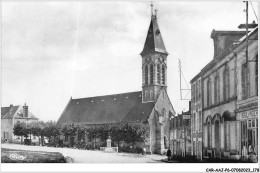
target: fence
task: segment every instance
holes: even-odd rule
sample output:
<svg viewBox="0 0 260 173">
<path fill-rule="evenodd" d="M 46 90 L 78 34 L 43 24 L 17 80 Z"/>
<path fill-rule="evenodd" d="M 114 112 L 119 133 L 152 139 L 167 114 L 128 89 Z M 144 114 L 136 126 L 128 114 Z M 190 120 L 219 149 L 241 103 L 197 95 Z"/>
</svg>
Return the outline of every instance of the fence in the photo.
<svg viewBox="0 0 260 173">
<path fill-rule="evenodd" d="M 100 150 L 106 152 L 114 152 L 118 153 L 118 147 L 100 147 Z"/>
</svg>

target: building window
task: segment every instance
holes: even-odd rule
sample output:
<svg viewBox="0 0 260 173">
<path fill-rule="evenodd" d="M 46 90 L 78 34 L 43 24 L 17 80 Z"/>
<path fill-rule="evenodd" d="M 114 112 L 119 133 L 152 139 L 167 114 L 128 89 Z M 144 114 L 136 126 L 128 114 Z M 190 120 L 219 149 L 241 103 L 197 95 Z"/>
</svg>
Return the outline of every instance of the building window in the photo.
<svg viewBox="0 0 260 173">
<path fill-rule="evenodd" d="M 255 119 L 253 119 L 252 122 L 252 127 L 255 127 Z"/>
<path fill-rule="evenodd" d="M 229 142 L 230 138 L 230 133 L 229 122 L 225 121 L 224 122 L 224 148 L 227 150 L 229 150 L 229 146 L 230 146 Z"/>
<path fill-rule="evenodd" d="M 214 100 L 215 104 L 219 103 L 219 77 L 220 76 L 216 75 L 214 81 Z"/>
<path fill-rule="evenodd" d="M 211 83 L 210 78 L 208 78 L 207 85 L 207 103 L 208 107 L 211 106 Z"/>
<path fill-rule="evenodd" d="M 145 65 L 145 85 L 148 85 L 148 65 Z"/>
<path fill-rule="evenodd" d="M 200 94 L 201 88 L 200 90 L 201 86 L 200 79 L 198 82 L 198 99 L 200 99 L 201 95 Z"/>
<path fill-rule="evenodd" d="M 165 67 L 166 66 L 162 65 L 162 84 L 165 85 Z"/>
<path fill-rule="evenodd" d="M 163 107 L 162 113 L 164 118 L 166 118 L 166 111 Z"/>
<path fill-rule="evenodd" d="M 153 82 L 154 78 L 154 71 L 153 64 L 151 64 L 150 67 L 150 84 L 151 84 L 155 83 Z"/>
<path fill-rule="evenodd" d="M 255 67 L 255 85 L 256 91 L 256 95 L 258 95 L 258 55 L 257 53 L 255 60 L 256 58 Z"/>
<path fill-rule="evenodd" d="M 161 77 L 160 74 L 161 76 L 160 69 L 160 64 L 158 64 L 157 67 L 157 83 L 160 84 L 161 84 Z"/>
<path fill-rule="evenodd" d="M 199 131 L 202 131 L 202 114 L 200 110 L 199 113 Z"/>
<path fill-rule="evenodd" d="M 196 94 L 195 89 L 195 85 L 194 83 L 192 87 L 193 93 L 193 102 L 195 102 L 195 96 Z"/>
<path fill-rule="evenodd" d="M 230 90 L 230 86 L 229 75 L 229 69 L 226 65 L 226 67 L 223 73 L 223 97 L 224 101 L 228 100 L 230 96 L 229 94 Z"/>
<path fill-rule="evenodd" d="M 241 78 L 242 90 L 242 99 L 244 99 L 248 98 L 249 92 L 249 78 L 248 80 L 249 76 L 249 71 L 247 67 L 247 63 L 246 63 L 242 65 L 242 70 L 241 74 L 242 73 L 241 77 L 242 79 Z"/>
<path fill-rule="evenodd" d="M 207 124 L 207 141 L 208 139 L 207 144 L 208 144 L 208 148 L 210 148 L 211 141 L 210 143 L 211 139 L 211 125 L 209 121 Z"/>
<path fill-rule="evenodd" d="M 198 88 L 199 90 L 198 86 L 198 82 L 197 80 L 195 87 L 196 85 L 196 99 L 195 97 L 197 103 L 198 100 Z"/>
<path fill-rule="evenodd" d="M 193 116 L 193 128 L 195 132 L 196 129 L 196 113 L 194 113 Z"/>
<path fill-rule="evenodd" d="M 248 127 L 251 128 L 252 126 L 252 121 L 250 119 L 248 122 Z"/>
</svg>

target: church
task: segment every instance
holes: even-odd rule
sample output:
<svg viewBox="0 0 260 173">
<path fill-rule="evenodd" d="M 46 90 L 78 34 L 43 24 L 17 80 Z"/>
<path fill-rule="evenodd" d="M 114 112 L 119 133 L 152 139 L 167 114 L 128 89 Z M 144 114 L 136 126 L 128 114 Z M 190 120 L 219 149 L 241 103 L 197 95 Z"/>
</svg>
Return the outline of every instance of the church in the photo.
<svg viewBox="0 0 260 173">
<path fill-rule="evenodd" d="M 70 99 L 64 110 L 58 120 L 59 124 L 70 122 L 80 122 L 89 125 L 100 125 L 116 123 L 120 121 L 125 121 L 129 122 L 140 121 L 149 126 L 149 137 L 148 141 L 145 145 L 147 152 L 161 154 L 169 147 L 170 135 L 170 118 L 176 115 L 167 92 L 167 59 L 168 53 L 163 42 L 162 35 L 157 22 L 157 13 L 154 14 L 152 8 L 151 20 L 143 49 L 140 54 L 142 58 L 142 90 L 137 92 L 132 92 L 109 95 L 93 97 Z"/>
</svg>

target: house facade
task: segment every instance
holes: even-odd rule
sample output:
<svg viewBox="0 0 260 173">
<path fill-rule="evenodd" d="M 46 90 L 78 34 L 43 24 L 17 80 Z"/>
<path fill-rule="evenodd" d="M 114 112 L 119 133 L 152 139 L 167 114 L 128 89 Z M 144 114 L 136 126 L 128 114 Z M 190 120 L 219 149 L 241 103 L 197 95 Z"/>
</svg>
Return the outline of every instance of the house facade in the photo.
<svg viewBox="0 0 260 173">
<path fill-rule="evenodd" d="M 175 112 L 167 93 L 167 59 L 168 53 L 165 48 L 161 33 L 157 21 L 157 16 L 153 14 L 151 16 L 151 20 L 148 31 L 143 50 L 141 53 L 142 61 L 142 90 L 137 92 L 133 92 L 101 96 L 76 99 L 70 99 L 69 102 L 61 115 L 58 121 L 59 124 L 70 122 L 80 122 L 89 125 L 102 125 L 120 122 L 127 122 L 140 121 L 149 126 L 149 138 L 147 143 L 143 144 L 147 152 L 163 154 L 169 146 L 170 124 L 170 116 L 175 115 Z"/>
<path fill-rule="evenodd" d="M 175 156 L 180 156 L 184 157 L 188 155 L 192 155 L 192 147 L 191 128 L 191 109 L 188 110 L 190 111 L 184 112 L 183 112 L 180 114 L 171 118 L 172 123 L 171 136 L 171 141 L 172 147 L 171 145 L 172 155 Z"/>
<path fill-rule="evenodd" d="M 257 155 L 258 137 L 257 131 L 258 115 L 258 92 L 257 88 L 258 72 L 257 64 L 258 56 L 258 26 L 248 34 L 248 63 L 246 63 L 246 58 L 245 54 L 247 45 L 246 40 L 245 31 L 217 31 L 213 30 L 211 34 L 214 44 L 214 59 L 206 65 L 191 81 L 192 89 L 192 139 L 195 137 L 202 138 L 202 158 L 208 158 L 212 157 L 217 158 L 239 158 L 242 156 L 248 156 L 250 152 Z M 202 122 L 200 122 L 200 110 L 202 110 Z M 196 127 L 196 124 L 202 128 L 202 136 L 198 127 Z M 201 100 L 197 92 L 201 93 Z M 199 156 L 195 149 L 195 155 Z M 201 87 L 196 84 L 200 83 Z"/>
<path fill-rule="evenodd" d="M 192 155 L 196 156 L 196 158 L 202 160 L 202 139 L 203 135 L 202 130 L 203 130 L 202 126 L 203 122 L 202 107 L 202 82 L 201 78 L 200 73 L 194 77 L 191 81 L 191 97 L 192 95 L 191 102 L 191 129 L 192 151 Z"/>
<path fill-rule="evenodd" d="M 246 57 L 244 56 L 245 52 L 246 41 L 244 41 L 233 51 L 236 52 L 237 64 L 237 106 L 236 110 L 237 118 L 241 123 L 241 135 L 240 139 L 241 151 L 242 156 L 247 158 L 250 154 L 258 155 L 258 28 L 257 28 L 251 32 L 249 36 L 248 51 L 248 61 L 246 61 Z"/>
<path fill-rule="evenodd" d="M 39 119 L 29 111 L 29 106 L 25 105 L 19 105 L 15 106 L 11 105 L 8 107 L 1 107 L 1 139 L 2 143 L 5 139 L 8 142 L 13 143 L 18 142 L 16 143 L 20 143 L 21 140 L 20 137 L 14 135 L 13 132 L 14 125 L 18 122 L 23 122 L 27 124 L 34 121 L 38 121 Z M 36 138 L 35 141 L 38 141 Z"/>
</svg>

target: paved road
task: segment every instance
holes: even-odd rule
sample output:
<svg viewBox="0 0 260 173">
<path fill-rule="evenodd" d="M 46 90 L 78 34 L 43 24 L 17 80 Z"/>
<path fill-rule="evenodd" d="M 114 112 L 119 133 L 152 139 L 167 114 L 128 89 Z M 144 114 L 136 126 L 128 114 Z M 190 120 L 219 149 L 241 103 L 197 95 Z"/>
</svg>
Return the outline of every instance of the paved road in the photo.
<svg viewBox="0 0 260 173">
<path fill-rule="evenodd" d="M 58 152 L 62 153 L 65 157 L 68 156 L 72 158 L 73 158 L 76 163 L 162 163 L 161 160 L 166 158 L 166 156 L 156 155 L 148 155 L 144 156 L 139 154 L 117 153 L 105 153 L 101 151 L 83 150 L 67 148 L 60 148 L 41 146 L 28 146 L 16 144 L 1 144 L 1 148 L 19 149 L 23 150 L 40 151 Z"/>
</svg>

